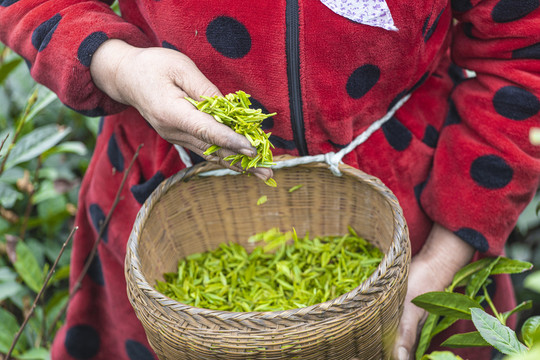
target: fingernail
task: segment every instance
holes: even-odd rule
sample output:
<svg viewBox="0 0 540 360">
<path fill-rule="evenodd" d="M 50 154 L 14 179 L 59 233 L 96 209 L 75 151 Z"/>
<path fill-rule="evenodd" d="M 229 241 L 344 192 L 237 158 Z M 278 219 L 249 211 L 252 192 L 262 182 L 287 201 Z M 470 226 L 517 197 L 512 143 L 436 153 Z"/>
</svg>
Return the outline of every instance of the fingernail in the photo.
<svg viewBox="0 0 540 360">
<path fill-rule="evenodd" d="M 408 360 L 409 358 L 409 354 L 406 348 L 402 347 L 401 346 L 398 350 L 398 360 Z"/>
<path fill-rule="evenodd" d="M 252 148 L 242 148 L 239 150 L 239 154 L 240 153 L 247 156 L 251 157 L 255 157 L 257 154 L 256 150 Z"/>
</svg>

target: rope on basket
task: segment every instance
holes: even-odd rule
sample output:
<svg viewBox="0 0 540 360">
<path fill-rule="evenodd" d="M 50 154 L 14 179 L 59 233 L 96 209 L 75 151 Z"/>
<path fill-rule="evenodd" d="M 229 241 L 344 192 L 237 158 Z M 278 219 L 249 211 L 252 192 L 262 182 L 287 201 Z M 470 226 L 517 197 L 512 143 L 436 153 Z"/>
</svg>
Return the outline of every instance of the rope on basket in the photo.
<svg viewBox="0 0 540 360">
<path fill-rule="evenodd" d="M 386 115 L 372 123 L 367 129 L 360 134 L 349 144 L 338 152 L 330 152 L 325 154 L 311 155 L 299 157 L 292 159 L 277 162 L 275 165 L 271 166 L 272 169 L 278 169 L 319 162 L 324 162 L 328 164 L 330 169 L 335 176 L 340 176 L 342 175 L 339 169 L 339 165 L 342 161 L 343 157 L 352 151 L 358 146 L 365 142 L 376 131 L 386 122 L 391 119 L 400 107 L 407 102 L 411 95 L 409 93 L 399 101 L 390 109 Z M 241 173 L 228 169 L 218 169 L 209 171 L 199 174 L 199 176 L 214 176 L 237 175 Z M 182 147 L 175 145 L 176 148 L 181 158 L 188 167 L 192 165 L 189 156 Z"/>
</svg>

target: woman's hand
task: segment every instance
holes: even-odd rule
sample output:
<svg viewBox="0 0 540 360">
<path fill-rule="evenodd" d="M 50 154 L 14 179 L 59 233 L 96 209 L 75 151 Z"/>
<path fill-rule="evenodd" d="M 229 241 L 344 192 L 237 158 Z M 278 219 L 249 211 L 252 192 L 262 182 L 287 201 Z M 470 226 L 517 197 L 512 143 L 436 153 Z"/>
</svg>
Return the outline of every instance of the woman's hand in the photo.
<svg viewBox="0 0 540 360">
<path fill-rule="evenodd" d="M 422 249 L 412 260 L 409 275 L 407 293 L 402 317 L 400 322 L 398 336 L 394 349 L 394 358 L 398 360 L 406 360 L 415 358 L 414 354 L 418 337 L 422 326 L 427 316 L 426 311 L 412 304 L 411 300 L 424 293 L 434 291 L 443 291 L 451 282 L 456 272 L 470 262 L 474 253 L 474 249 L 450 231 L 438 224 L 434 224 L 426 242 Z"/>
<path fill-rule="evenodd" d="M 244 136 L 236 133 L 228 127 L 215 121 L 213 117 L 198 110 L 183 98 L 187 96 L 200 101 L 202 96 L 222 95 L 217 87 L 208 80 L 188 57 L 176 51 L 163 48 L 136 48 L 120 40 L 111 39 L 102 44 L 94 54 L 90 68 L 93 80 L 98 87 L 116 101 L 135 107 L 163 139 L 187 148 L 209 161 L 213 161 L 238 171 L 243 171 L 239 165 L 232 166 L 222 158 L 238 153 L 252 157 L 256 156 L 256 150 Z M 265 181 L 272 176 L 272 171 L 267 168 L 249 169 L 256 175 Z M 209 156 L 202 153 L 214 144 L 223 148 Z"/>
</svg>

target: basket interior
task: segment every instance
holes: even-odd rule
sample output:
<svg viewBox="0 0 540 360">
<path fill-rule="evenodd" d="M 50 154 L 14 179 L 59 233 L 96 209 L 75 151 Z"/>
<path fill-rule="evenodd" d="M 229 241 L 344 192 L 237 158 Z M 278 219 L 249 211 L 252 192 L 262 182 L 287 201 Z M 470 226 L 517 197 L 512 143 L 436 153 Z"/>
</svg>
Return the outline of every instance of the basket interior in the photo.
<svg viewBox="0 0 540 360">
<path fill-rule="evenodd" d="M 324 167 L 294 167 L 274 171 L 278 187 L 272 188 L 253 176 L 198 177 L 176 184 L 156 202 L 143 227 L 139 239 L 138 250 L 142 274 L 151 285 L 164 278 L 162 273 L 176 271 L 179 259 L 191 254 L 215 249 L 223 242 L 237 242 L 249 248 L 253 246 L 246 241 L 252 235 L 278 226 L 282 232 L 295 228 L 300 237 L 307 232 L 312 236 L 338 235 L 347 233 L 347 226 L 352 226 L 358 233 L 386 253 L 393 239 L 394 225 L 392 208 L 384 195 L 374 188 L 365 178 L 373 179 L 356 169 L 345 170 L 343 176 L 337 177 Z M 257 206 L 257 201 L 262 195 L 267 195 L 267 202 Z M 304 186 L 293 192 L 287 191 L 292 187 L 300 184 Z"/>
</svg>

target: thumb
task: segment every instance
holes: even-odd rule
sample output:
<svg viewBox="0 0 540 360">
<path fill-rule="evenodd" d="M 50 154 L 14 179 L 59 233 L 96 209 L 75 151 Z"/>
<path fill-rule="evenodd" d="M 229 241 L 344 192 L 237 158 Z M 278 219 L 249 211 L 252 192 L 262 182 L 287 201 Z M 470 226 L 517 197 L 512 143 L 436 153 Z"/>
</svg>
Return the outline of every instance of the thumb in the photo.
<svg viewBox="0 0 540 360">
<path fill-rule="evenodd" d="M 426 314 L 425 311 L 417 307 L 409 301 L 406 301 L 399 327 L 398 338 L 394 347 L 394 359 L 401 360 L 415 359 L 414 353 L 416 341 L 418 336 L 419 328 Z"/>
<path fill-rule="evenodd" d="M 182 56 L 183 60 L 181 66 L 181 71 L 177 72 L 173 78 L 176 85 L 180 88 L 190 97 L 196 100 L 202 100 L 201 96 L 205 96 L 212 97 L 217 95 L 222 97 L 222 94 L 218 88 L 201 72 L 193 61 L 183 54 L 177 54 Z"/>
</svg>

